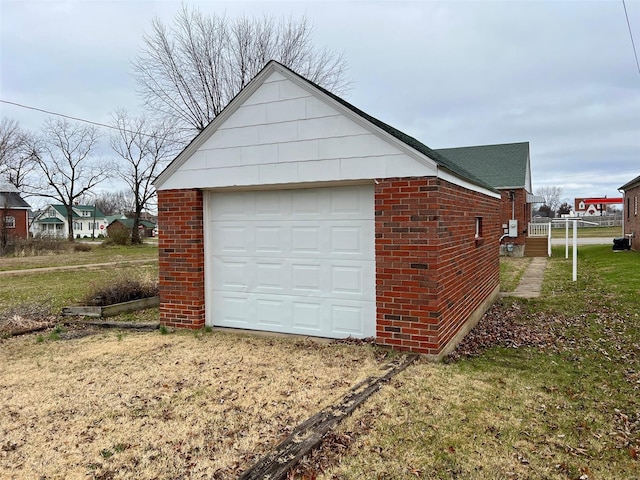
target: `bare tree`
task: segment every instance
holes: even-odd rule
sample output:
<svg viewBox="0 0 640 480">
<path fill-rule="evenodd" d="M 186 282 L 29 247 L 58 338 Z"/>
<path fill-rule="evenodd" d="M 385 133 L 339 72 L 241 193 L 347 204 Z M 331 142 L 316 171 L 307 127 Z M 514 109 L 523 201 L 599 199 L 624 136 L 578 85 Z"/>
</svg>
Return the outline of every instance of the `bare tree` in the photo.
<svg viewBox="0 0 640 480">
<path fill-rule="evenodd" d="M 75 123 L 71 123 L 65 119 L 61 120 L 48 120 L 44 123 L 43 136 L 38 148 L 33 151 L 33 156 L 36 162 L 38 171 L 42 174 L 39 185 L 33 193 L 59 201 L 67 209 L 68 239 L 73 242 L 73 207 L 77 199 L 88 192 L 101 182 L 109 177 L 111 167 L 107 162 L 94 160 L 91 155 L 97 146 L 99 137 L 97 127 Z"/>
<path fill-rule="evenodd" d="M 35 139 L 32 134 L 22 129 L 17 121 L 6 118 L 2 118 L 0 122 L 0 178 L 2 178 L 20 190 L 27 185 L 29 175 L 34 171 L 36 164 L 32 155 L 32 151 L 34 147 Z"/>
<path fill-rule="evenodd" d="M 536 195 L 543 197 L 544 201 L 544 205 L 548 206 L 549 212 L 551 217 L 556 213 L 560 205 L 560 199 L 562 195 L 562 187 L 556 186 L 544 186 L 546 187 L 541 187 L 536 190 Z M 542 207 L 539 209 L 542 210 Z"/>
<path fill-rule="evenodd" d="M 113 149 L 124 161 L 117 167 L 117 172 L 121 179 L 128 185 L 133 197 L 133 222 L 131 242 L 136 245 L 142 243 L 138 229 L 141 214 L 156 193 L 152 183 L 155 178 L 175 155 L 179 145 L 175 140 L 175 129 L 168 123 L 153 123 L 144 117 L 131 118 L 125 110 L 120 109 L 114 112 L 112 125 L 118 129 L 110 138 L 110 142 Z"/>
<path fill-rule="evenodd" d="M 148 108 L 188 130 L 201 131 L 215 118 L 236 94 L 272 59 L 276 60 L 328 90 L 341 93 L 349 87 L 346 78 L 347 65 L 344 56 L 325 48 L 315 49 L 312 44 L 313 26 L 305 16 L 297 21 L 290 17 L 277 20 L 272 17 L 251 18 L 244 16 L 234 19 L 216 15 L 206 16 L 201 11 L 184 6 L 176 16 L 172 25 L 168 26 L 156 17 L 151 24 L 151 32 L 144 35 L 144 46 L 134 62 L 133 66 L 140 93 Z"/>
<path fill-rule="evenodd" d="M 121 190 L 117 191 L 103 191 L 96 194 L 84 195 L 78 200 L 82 204 L 94 205 L 98 210 L 106 215 L 113 215 L 117 214 L 132 215 L 134 210 L 134 200 L 131 192 L 127 190 Z"/>
</svg>

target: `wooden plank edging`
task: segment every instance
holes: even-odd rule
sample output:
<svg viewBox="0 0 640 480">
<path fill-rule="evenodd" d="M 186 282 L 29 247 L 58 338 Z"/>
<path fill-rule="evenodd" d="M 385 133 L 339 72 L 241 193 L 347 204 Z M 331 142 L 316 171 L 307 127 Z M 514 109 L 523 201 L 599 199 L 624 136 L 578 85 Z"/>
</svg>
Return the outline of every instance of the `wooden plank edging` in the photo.
<svg viewBox="0 0 640 480">
<path fill-rule="evenodd" d="M 325 434 L 363 403 L 393 377 L 409 366 L 419 356 L 415 354 L 403 355 L 386 365 L 387 373 L 380 377 L 370 377 L 356 385 L 335 405 L 327 407 L 297 426 L 292 433 L 261 459 L 242 474 L 238 480 L 280 480 L 285 478 L 290 470 L 306 455 L 321 444 Z"/>
<path fill-rule="evenodd" d="M 159 306 L 160 303 L 159 296 L 150 297 L 106 306 L 76 306 L 64 307 L 62 310 L 62 315 L 67 316 L 109 317 L 128 312 L 147 308 Z"/>
</svg>

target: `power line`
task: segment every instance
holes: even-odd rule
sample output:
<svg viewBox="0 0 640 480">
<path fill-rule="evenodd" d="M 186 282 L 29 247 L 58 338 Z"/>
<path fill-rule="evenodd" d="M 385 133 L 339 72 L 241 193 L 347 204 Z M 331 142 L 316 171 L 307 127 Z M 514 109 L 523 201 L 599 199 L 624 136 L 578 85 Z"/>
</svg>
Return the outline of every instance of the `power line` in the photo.
<svg viewBox="0 0 640 480">
<path fill-rule="evenodd" d="M 140 135 L 152 138 L 160 139 L 155 135 L 146 133 L 138 131 L 138 132 L 122 128 L 116 127 L 112 125 L 106 124 L 72 116 L 27 105 L 6 100 L 0 99 L 0 103 L 3 103 L 43 113 L 89 124 L 113 130 L 121 131 L 135 135 Z M 182 145 L 184 144 L 178 141 L 171 141 L 171 143 Z"/>
<path fill-rule="evenodd" d="M 71 116 L 64 114 L 56 112 L 50 111 L 36 107 L 26 105 L 6 100 L 0 99 L 1 103 L 9 104 L 23 108 L 40 112 L 69 119 L 90 124 L 111 129 L 118 129 L 110 125 L 88 120 L 82 118 Z"/>
<path fill-rule="evenodd" d="M 638 56 L 634 40 L 627 10 L 625 0 L 622 0 L 622 2 L 624 10 L 629 33 L 634 55 L 635 60 L 638 72 L 640 75 L 640 63 L 638 59 Z"/>
</svg>

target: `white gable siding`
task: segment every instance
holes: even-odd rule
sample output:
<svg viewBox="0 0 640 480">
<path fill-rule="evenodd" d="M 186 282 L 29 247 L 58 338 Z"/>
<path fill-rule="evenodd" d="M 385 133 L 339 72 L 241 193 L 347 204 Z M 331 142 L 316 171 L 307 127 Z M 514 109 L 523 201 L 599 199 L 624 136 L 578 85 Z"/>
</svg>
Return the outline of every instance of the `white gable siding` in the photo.
<svg viewBox="0 0 640 480">
<path fill-rule="evenodd" d="M 437 175 L 436 167 L 418 161 L 347 116 L 337 108 L 277 72 L 272 72 L 258 88 L 222 122 L 209 138 L 161 185 L 159 189 L 202 188 L 286 184 L 326 181 L 359 180 L 388 177 Z"/>
</svg>

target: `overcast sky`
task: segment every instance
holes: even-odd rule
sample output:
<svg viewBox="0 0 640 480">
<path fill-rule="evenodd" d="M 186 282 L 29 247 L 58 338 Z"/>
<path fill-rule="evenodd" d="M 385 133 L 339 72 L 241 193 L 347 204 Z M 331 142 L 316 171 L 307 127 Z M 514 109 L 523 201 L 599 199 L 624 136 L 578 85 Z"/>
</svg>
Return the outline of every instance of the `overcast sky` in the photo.
<svg viewBox="0 0 640 480">
<path fill-rule="evenodd" d="M 289 2 L 187 2 L 207 13 L 307 16 L 315 25 L 314 42 L 346 54 L 352 88 L 343 98 L 368 113 L 435 148 L 529 141 L 534 191 L 546 185 L 562 186 L 564 198 L 591 196 L 620 196 L 617 188 L 640 174 L 640 80 L 622 1 L 442 1 L 345 1 Z M 110 1 L 0 0 L 0 99 L 106 123 L 116 107 L 140 110 L 130 66 L 155 15 L 169 23 L 182 4 L 176 1 Z M 19 120 L 23 127 L 38 130 L 48 115 L 0 103 L 0 115 Z M 640 0 L 625 1 L 637 49 L 640 54 Z"/>
</svg>

